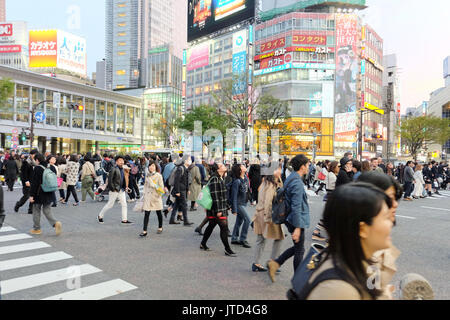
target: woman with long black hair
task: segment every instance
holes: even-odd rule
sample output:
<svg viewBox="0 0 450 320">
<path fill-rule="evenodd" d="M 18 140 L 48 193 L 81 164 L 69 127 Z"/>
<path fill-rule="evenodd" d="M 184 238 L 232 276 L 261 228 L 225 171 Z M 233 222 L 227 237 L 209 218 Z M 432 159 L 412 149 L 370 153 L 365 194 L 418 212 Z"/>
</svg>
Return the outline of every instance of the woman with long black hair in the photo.
<svg viewBox="0 0 450 320">
<path fill-rule="evenodd" d="M 382 190 L 369 183 L 358 182 L 344 185 L 336 189 L 327 201 L 323 215 L 324 224 L 329 236 L 329 246 L 322 252 L 323 257 L 314 271 L 302 293 L 303 297 L 309 300 L 370 300 L 379 299 L 383 293 L 376 285 L 369 286 L 369 277 L 368 270 L 376 264 L 372 258 L 376 252 L 392 247 L 391 232 L 393 225 L 391 212 L 392 202 L 391 198 Z M 336 276 L 333 280 L 320 281 L 319 276 L 330 268 Z"/>
<path fill-rule="evenodd" d="M 72 194 L 75 201 L 74 206 L 78 206 L 79 202 L 75 187 L 78 181 L 78 176 L 80 164 L 79 163 L 79 159 L 77 154 L 71 154 L 69 160 L 67 163 L 66 170 L 64 173 L 66 175 L 67 191 L 65 200 L 61 202 L 65 204 L 67 203 L 70 197 Z"/>
<path fill-rule="evenodd" d="M 236 255 L 231 249 L 228 240 L 228 219 L 227 221 L 229 207 L 227 200 L 227 190 L 224 179 L 227 169 L 223 163 L 218 164 L 214 163 L 210 168 L 211 177 L 208 183 L 212 200 L 212 205 L 211 210 L 206 210 L 209 222 L 208 225 L 204 233 L 202 241 L 200 245 L 201 250 L 209 251 L 210 249 L 206 246 L 208 240 L 212 233 L 212 232 L 216 225 L 219 225 L 220 229 L 220 237 L 225 249 L 225 255 L 235 257 Z"/>
</svg>

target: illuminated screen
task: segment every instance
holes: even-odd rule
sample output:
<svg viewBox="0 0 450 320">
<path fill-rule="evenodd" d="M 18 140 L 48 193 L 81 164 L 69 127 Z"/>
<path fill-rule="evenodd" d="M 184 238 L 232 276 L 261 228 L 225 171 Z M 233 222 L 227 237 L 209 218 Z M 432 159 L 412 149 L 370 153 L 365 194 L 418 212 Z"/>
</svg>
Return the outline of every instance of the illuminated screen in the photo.
<svg viewBox="0 0 450 320">
<path fill-rule="evenodd" d="M 188 0 L 188 41 L 192 41 L 199 38 L 247 19 L 254 17 L 255 5 L 255 0 Z"/>
</svg>

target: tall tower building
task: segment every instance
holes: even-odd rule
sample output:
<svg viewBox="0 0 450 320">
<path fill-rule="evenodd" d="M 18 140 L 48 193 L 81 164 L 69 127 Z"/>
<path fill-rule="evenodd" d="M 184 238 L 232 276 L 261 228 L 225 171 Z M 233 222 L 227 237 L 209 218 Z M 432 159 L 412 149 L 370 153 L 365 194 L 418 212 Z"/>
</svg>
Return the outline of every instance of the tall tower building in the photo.
<svg viewBox="0 0 450 320">
<path fill-rule="evenodd" d="M 0 0 L 0 22 L 6 21 L 6 0 Z"/>
<path fill-rule="evenodd" d="M 182 51 L 187 45 L 187 1 L 180 0 L 106 0 L 106 67 L 107 89 L 130 89 L 148 86 L 148 56 L 152 48 L 169 45 L 171 53 L 182 60 Z"/>
</svg>

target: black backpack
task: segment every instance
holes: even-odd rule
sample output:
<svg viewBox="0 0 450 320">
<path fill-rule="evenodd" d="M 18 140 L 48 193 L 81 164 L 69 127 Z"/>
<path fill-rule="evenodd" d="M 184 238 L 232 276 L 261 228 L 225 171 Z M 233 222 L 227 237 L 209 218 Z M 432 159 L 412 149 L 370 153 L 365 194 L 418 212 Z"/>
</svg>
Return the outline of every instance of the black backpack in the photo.
<svg viewBox="0 0 450 320">
<path fill-rule="evenodd" d="M 109 173 L 111 170 L 113 166 L 112 162 L 111 160 L 107 161 L 105 160 L 104 166 L 103 168 L 106 173 Z"/>
</svg>

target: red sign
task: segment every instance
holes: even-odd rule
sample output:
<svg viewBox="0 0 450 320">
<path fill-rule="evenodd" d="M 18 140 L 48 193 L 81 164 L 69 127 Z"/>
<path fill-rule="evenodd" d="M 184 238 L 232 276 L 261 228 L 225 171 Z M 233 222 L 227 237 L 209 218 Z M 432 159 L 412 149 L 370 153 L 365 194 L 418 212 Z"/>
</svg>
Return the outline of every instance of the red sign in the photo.
<svg viewBox="0 0 450 320">
<path fill-rule="evenodd" d="M 319 36 L 320 35 L 313 35 L 297 34 L 299 35 L 294 35 L 292 38 L 292 44 L 304 44 L 313 45 L 311 44 L 320 45 L 326 45 L 327 41 L 327 37 L 323 35 Z"/>
<path fill-rule="evenodd" d="M 312 47 L 306 46 L 296 47 L 290 46 L 292 47 L 288 47 L 284 48 L 285 52 L 305 52 L 324 53 L 334 53 L 335 51 L 334 47 Z M 275 51 L 255 56 L 253 61 L 258 61 L 275 56 L 277 56 L 277 52 L 282 50 L 284 49 L 280 49 Z"/>
<path fill-rule="evenodd" d="M 19 45 L 4 45 L 0 46 L 0 53 L 13 53 L 20 52 L 22 51 L 22 47 Z"/>
<path fill-rule="evenodd" d="M 278 39 L 261 44 L 260 48 L 260 52 L 263 52 L 277 49 L 278 48 L 283 47 L 286 45 L 285 38 L 281 38 L 279 39 Z"/>
<path fill-rule="evenodd" d="M 273 67 L 281 65 L 285 64 L 284 63 L 285 57 L 283 56 L 279 56 L 281 57 L 276 57 L 262 60 L 260 64 L 260 69 L 264 69 Z"/>
<path fill-rule="evenodd" d="M 13 35 L 13 31 L 12 24 L 0 24 L 0 37 L 7 36 L 11 36 Z"/>
</svg>

